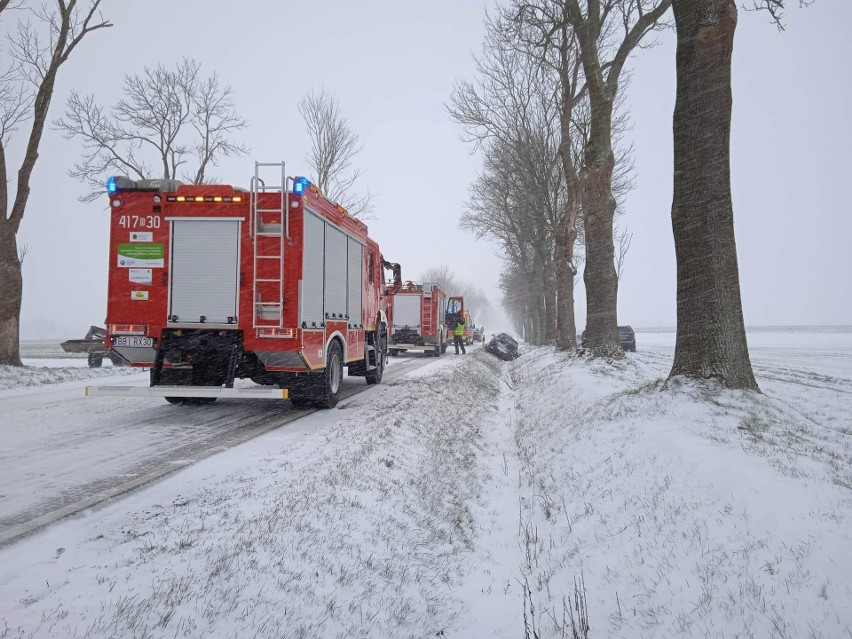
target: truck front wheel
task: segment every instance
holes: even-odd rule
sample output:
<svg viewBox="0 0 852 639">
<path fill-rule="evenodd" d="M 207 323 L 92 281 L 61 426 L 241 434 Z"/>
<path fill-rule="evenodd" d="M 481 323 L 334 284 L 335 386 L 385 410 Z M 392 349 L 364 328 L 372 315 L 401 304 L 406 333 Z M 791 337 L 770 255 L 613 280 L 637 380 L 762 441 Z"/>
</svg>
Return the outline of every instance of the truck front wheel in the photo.
<svg viewBox="0 0 852 639">
<path fill-rule="evenodd" d="M 377 365 L 375 369 L 366 371 L 365 377 L 367 384 L 373 385 L 381 382 L 385 365 L 385 352 L 378 348 L 378 344 L 376 344 L 376 351 Z"/>
</svg>

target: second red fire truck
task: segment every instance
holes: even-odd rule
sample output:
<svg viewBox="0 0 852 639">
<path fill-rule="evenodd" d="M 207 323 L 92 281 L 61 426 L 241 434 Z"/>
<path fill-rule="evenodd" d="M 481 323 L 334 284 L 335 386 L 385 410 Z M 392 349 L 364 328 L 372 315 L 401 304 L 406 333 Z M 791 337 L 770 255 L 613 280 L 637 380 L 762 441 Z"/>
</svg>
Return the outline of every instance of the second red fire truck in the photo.
<svg viewBox="0 0 852 639">
<path fill-rule="evenodd" d="M 448 330 L 446 322 L 447 296 L 439 286 L 434 284 L 418 284 L 408 281 L 392 295 L 392 328 L 389 341 L 389 349 L 392 356 L 405 351 L 422 351 L 428 355 L 438 357 L 446 351 Z"/>
<path fill-rule="evenodd" d="M 133 366 L 150 368 L 150 387 L 88 387 L 88 395 L 144 395 L 165 397 L 170 403 L 210 403 L 220 397 L 288 397 L 297 405 L 333 406 L 338 402 L 345 366 L 350 376 L 364 376 L 369 385 L 382 381 L 390 326 L 388 299 L 401 284 L 400 267 L 385 260 L 365 224 L 331 201 L 304 178 L 287 178 L 283 163 L 256 164 L 249 191 L 223 184 L 187 185 L 175 181 L 110 178 L 108 187 L 111 215 L 106 344 Z M 234 388 L 234 378 L 249 378 L 265 388 Z M 393 283 L 385 283 L 385 270 L 393 271 Z"/>
</svg>

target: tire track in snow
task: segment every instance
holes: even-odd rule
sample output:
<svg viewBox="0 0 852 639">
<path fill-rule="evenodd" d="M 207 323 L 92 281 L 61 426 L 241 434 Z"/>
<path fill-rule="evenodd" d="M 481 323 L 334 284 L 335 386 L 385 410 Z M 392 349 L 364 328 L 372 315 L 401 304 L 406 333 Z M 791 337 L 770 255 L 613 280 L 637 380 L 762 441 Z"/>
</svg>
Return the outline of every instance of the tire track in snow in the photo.
<svg viewBox="0 0 852 639">
<path fill-rule="evenodd" d="M 138 410 L 151 400 L 130 399 L 106 405 L 90 398 L 66 399 L 39 407 L 23 401 L 16 417 L 36 421 L 66 416 L 75 412 L 84 413 L 88 429 L 72 429 L 65 437 L 30 443 L 30 451 L 0 450 L 1 479 L 4 486 L 15 484 L 20 493 L 28 492 L 26 482 L 41 484 L 58 479 L 58 491 L 21 509 L 3 503 L 4 514 L 0 519 L 0 547 L 19 539 L 65 517 L 81 512 L 180 470 L 194 463 L 314 413 L 319 409 L 296 409 L 288 402 L 270 404 L 267 400 L 224 400 L 208 406 L 159 405 Z M 118 444 L 119 465 L 105 466 L 100 477 L 69 486 L 78 467 L 57 468 L 49 464 L 50 481 L 32 471 L 33 460 L 40 455 L 57 455 L 58 459 L 70 457 L 57 449 L 85 454 L 106 440 L 121 437 L 123 431 L 137 436 L 142 430 L 148 438 L 160 438 L 142 450 L 125 450 Z M 414 357 L 397 361 L 385 371 L 384 382 L 392 382 L 439 359 Z M 372 388 L 380 388 L 344 378 L 340 407 L 345 409 L 347 399 Z M 4 402 L 7 411 L 13 411 L 13 397 Z M 0 503 L 8 500 L 0 493 Z M 138 439 L 127 444 L 140 444 Z"/>
</svg>

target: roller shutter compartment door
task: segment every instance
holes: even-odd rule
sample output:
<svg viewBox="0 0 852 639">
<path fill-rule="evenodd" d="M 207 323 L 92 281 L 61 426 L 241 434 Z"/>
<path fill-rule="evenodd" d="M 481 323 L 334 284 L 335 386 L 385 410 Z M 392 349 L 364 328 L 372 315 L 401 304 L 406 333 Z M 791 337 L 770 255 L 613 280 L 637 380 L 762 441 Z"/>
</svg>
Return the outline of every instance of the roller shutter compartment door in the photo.
<svg viewBox="0 0 852 639">
<path fill-rule="evenodd" d="M 354 325 L 359 325 L 363 323 L 362 300 L 363 248 L 359 242 L 350 237 L 348 241 L 348 287 L 347 310 L 349 317 L 349 322 Z"/>
<path fill-rule="evenodd" d="M 325 281 L 325 312 L 327 319 L 344 319 L 347 313 L 347 246 L 348 248 L 347 237 L 345 233 L 331 225 L 326 225 Z"/>
<path fill-rule="evenodd" d="M 177 323 L 227 323 L 229 317 L 236 318 L 239 286 L 239 242 L 240 222 L 236 220 L 173 220 L 170 279 L 170 314 L 177 317 Z"/>
<path fill-rule="evenodd" d="M 418 294 L 398 294 L 393 297 L 393 314 L 392 321 L 394 327 L 403 327 L 416 328 L 419 335 L 420 332 L 421 306 L 421 296 Z"/>
<path fill-rule="evenodd" d="M 324 320 L 324 264 L 325 242 L 325 221 L 305 209 L 304 216 L 304 224 L 303 263 L 301 287 L 301 320 L 307 328 L 320 327 Z"/>
</svg>

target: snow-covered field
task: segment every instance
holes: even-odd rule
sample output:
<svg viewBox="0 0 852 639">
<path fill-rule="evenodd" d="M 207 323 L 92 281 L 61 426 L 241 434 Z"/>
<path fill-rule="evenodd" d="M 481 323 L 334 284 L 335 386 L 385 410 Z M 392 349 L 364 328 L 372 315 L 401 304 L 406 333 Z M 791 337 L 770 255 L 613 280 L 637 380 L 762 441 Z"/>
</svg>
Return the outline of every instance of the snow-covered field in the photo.
<svg viewBox="0 0 852 639">
<path fill-rule="evenodd" d="M 615 364 L 569 358 L 545 348 L 526 349 L 522 357 L 507 365 L 479 351 L 463 357 L 448 356 L 341 404 L 341 409 L 319 412 L 203 461 L 127 497 L 76 516 L 0 550 L 0 637 L 573 637 L 622 637 L 852 637 L 852 332 L 750 332 L 753 362 L 764 395 L 727 391 L 700 383 L 662 383 L 671 363 L 673 334 L 637 333 L 639 352 Z"/>
<path fill-rule="evenodd" d="M 26 387 L 36 387 L 48 384 L 56 384 L 86 379 L 138 375 L 140 370 L 127 367 L 113 367 L 109 360 L 104 361 L 102 368 L 88 368 L 87 354 L 67 354 L 60 348 L 58 340 L 28 340 L 21 343 L 21 355 L 25 368 L 0 366 L 0 394 L 11 389 L 19 390 Z"/>
</svg>

